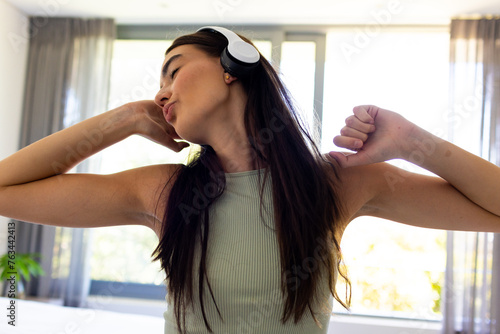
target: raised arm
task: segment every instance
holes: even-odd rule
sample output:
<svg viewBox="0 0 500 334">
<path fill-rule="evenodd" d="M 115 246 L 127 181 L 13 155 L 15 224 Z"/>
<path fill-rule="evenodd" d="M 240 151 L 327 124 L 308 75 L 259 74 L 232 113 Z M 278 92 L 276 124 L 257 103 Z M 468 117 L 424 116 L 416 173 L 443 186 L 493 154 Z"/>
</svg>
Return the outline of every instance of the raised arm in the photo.
<svg viewBox="0 0 500 334">
<path fill-rule="evenodd" d="M 359 106 L 354 109 L 354 114 L 346 120 L 346 125 L 334 140 L 338 146 L 357 151 L 355 154 L 347 155 L 337 152 L 330 152 L 331 156 L 343 167 L 348 183 L 355 184 L 362 179 L 363 184 L 357 185 L 366 189 L 364 197 L 360 195 L 357 215 L 368 214 L 418 226 L 444 229 L 500 232 L 500 168 L 456 146 L 433 135 L 393 112 L 373 106 Z M 428 170 L 441 177 L 431 177 L 407 172 L 385 163 L 378 163 L 392 159 L 404 159 Z"/>
<path fill-rule="evenodd" d="M 152 205 L 146 197 L 154 195 L 154 190 L 148 191 L 145 185 L 158 185 L 175 167 L 157 166 L 128 171 L 111 175 L 66 174 L 69 170 L 80 162 L 103 149 L 120 141 L 133 134 L 139 134 L 164 145 L 178 152 L 188 144 L 175 141 L 178 137 L 172 127 L 163 120 L 162 110 L 151 101 L 141 101 L 128 104 L 89 119 L 40 140 L 10 156 L 0 162 L 0 215 L 21 220 L 52 225 L 78 227 L 90 227 L 129 224 L 144 224 L 152 227 Z"/>
</svg>

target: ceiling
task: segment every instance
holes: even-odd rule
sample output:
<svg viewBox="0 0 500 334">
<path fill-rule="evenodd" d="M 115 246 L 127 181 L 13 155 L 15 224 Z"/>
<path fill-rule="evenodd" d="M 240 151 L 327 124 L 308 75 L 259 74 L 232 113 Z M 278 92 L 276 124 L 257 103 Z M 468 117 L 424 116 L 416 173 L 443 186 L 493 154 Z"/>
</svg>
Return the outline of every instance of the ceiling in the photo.
<svg viewBox="0 0 500 334">
<path fill-rule="evenodd" d="M 120 24 L 172 24 L 176 25 L 193 24 L 235 24 L 239 25 L 306 24 L 349 25 L 353 24 L 408 25 L 420 24 L 439 25 L 447 25 L 452 17 L 461 16 L 489 15 L 500 14 L 500 1 L 496 0 L 306 0 L 142 0 L 5 0 L 28 15 L 55 16 L 112 17 Z"/>
</svg>

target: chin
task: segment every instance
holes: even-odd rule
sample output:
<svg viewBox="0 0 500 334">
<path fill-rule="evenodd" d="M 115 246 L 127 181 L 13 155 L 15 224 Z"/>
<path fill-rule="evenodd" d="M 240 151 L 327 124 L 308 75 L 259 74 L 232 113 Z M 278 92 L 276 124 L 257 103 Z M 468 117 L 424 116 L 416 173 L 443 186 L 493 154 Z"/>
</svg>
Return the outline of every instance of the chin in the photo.
<svg viewBox="0 0 500 334">
<path fill-rule="evenodd" d="M 206 141 L 202 140 L 200 137 L 195 134 L 187 132 L 187 133 L 181 131 L 180 133 L 176 128 L 177 135 L 178 134 L 181 139 L 190 143 L 199 145 L 203 145 L 207 144 Z"/>
<path fill-rule="evenodd" d="M 171 124 L 174 128 L 176 132 L 181 139 L 194 144 L 203 145 L 209 144 L 206 139 L 205 132 L 207 128 L 199 123 L 201 122 L 191 122 L 187 124 L 183 123 L 176 122 L 177 120 L 175 118 Z"/>
</svg>

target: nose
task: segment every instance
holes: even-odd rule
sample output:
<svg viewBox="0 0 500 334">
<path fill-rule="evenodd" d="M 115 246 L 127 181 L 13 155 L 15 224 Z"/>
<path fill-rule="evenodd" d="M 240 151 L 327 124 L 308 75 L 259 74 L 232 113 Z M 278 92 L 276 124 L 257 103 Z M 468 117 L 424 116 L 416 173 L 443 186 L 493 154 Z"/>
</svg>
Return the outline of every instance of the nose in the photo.
<svg viewBox="0 0 500 334">
<path fill-rule="evenodd" d="M 155 97 L 155 102 L 158 106 L 162 107 L 167 103 L 169 99 L 171 94 L 169 88 L 168 90 L 168 86 L 164 87 L 162 87 L 158 92 Z"/>
</svg>

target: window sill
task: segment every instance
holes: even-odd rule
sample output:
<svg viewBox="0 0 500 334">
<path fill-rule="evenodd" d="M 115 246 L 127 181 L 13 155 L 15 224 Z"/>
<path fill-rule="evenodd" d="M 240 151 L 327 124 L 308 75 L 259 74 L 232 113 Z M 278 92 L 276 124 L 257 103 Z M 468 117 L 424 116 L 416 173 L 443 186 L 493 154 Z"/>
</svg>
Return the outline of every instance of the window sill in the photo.
<svg viewBox="0 0 500 334">
<path fill-rule="evenodd" d="M 331 317 L 328 334 L 346 333 L 353 334 L 363 334 L 367 333 L 374 334 L 399 334 L 403 333 L 410 334 L 440 334 L 442 325 L 437 321 L 413 320 L 390 318 L 379 318 L 363 316 L 347 315 L 335 315 Z"/>
<path fill-rule="evenodd" d="M 110 311 L 124 313 L 137 314 L 161 317 L 162 319 L 167 306 L 166 300 L 159 301 L 159 300 L 144 299 L 128 298 L 111 296 L 97 295 L 92 295 L 88 297 L 86 307 L 93 309 L 97 309 Z"/>
</svg>

